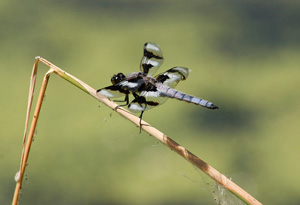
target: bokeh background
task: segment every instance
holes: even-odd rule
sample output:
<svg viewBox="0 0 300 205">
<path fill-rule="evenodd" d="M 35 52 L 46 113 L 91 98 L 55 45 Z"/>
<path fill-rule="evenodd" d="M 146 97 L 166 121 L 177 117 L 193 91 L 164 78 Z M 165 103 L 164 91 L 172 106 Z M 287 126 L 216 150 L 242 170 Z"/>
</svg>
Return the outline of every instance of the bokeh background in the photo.
<svg viewBox="0 0 300 205">
<path fill-rule="evenodd" d="M 184 66 L 192 70 L 188 80 L 180 83 L 177 88 L 182 91 L 212 101 L 221 108 L 217 112 L 171 99 L 164 105 L 145 113 L 144 119 L 224 174 L 264 204 L 300 204 L 300 167 L 299 163 L 300 149 L 300 92 L 300 5 L 299 1 L 224 1 L 110 0 L 68 0 L 64 1 L 48 0 L 34 1 L 0 0 L 0 78 L 1 108 L 0 127 L 0 204 L 10 204 L 15 186 L 14 176 L 18 170 L 20 158 L 30 76 L 35 56 L 39 55 L 97 89 L 110 85 L 111 76 L 119 72 L 128 73 L 138 71 L 144 43 L 149 41 L 158 43 L 163 51 L 165 60 L 160 72 L 175 66 Z M 88 95 L 54 74 L 48 86 L 27 168 L 19 204 L 214 204 L 214 189 L 207 177 L 194 169 L 189 163 L 145 133 L 139 134 L 139 129 Z M 48 68 L 40 63 L 37 82 L 35 100 L 44 74 Z"/>
</svg>

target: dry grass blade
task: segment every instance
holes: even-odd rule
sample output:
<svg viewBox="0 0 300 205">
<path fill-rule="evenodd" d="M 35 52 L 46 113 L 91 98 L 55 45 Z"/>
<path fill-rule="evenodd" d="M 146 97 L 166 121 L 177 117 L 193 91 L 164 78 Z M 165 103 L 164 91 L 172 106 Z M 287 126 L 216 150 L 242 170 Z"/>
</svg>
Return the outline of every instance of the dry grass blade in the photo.
<svg viewBox="0 0 300 205">
<path fill-rule="evenodd" d="M 16 186 L 12 204 L 14 204 L 14 205 L 18 203 L 19 195 L 22 184 L 23 179 L 25 172 L 26 167 L 33 138 L 36 126 L 41 108 L 45 93 L 48 82 L 50 76 L 54 69 L 50 69 L 46 74 L 44 78 L 40 92 L 35 110 L 30 129 L 28 134 L 27 141 L 26 140 L 26 133 L 27 127 L 25 127 L 25 138 L 22 140 L 27 142 L 26 143 L 25 145 L 23 141 L 23 144 L 22 153 L 20 169 L 18 173 L 16 174 L 15 179 L 17 183 Z M 32 99 L 32 94 L 34 90 L 34 82 L 31 82 L 31 86 L 29 87 L 33 89 L 32 92 L 30 89 L 30 96 Z M 34 70 L 37 70 L 38 61 L 37 59 L 34 66 Z M 26 122 L 27 121 L 29 120 L 29 114 L 27 114 Z M 28 109 L 30 109 L 31 105 L 28 105 Z M 30 100 L 30 104 L 32 103 L 32 100 Z"/>
<path fill-rule="evenodd" d="M 32 103 L 34 92 L 36 79 L 38 66 L 38 60 L 36 60 L 36 62 L 34 64 L 30 81 L 30 85 L 28 99 L 27 113 L 26 114 L 25 126 L 23 140 L 22 156 L 21 157 L 20 169 L 21 169 L 23 160 L 25 145 L 26 137 L 28 126 L 30 115 L 30 114 Z"/>
</svg>

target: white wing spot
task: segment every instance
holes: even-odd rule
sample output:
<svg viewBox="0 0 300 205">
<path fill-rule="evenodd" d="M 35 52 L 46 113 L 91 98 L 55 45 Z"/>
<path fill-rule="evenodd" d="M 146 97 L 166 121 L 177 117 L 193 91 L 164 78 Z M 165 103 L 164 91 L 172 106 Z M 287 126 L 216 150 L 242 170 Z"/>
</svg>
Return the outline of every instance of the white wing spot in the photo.
<svg viewBox="0 0 300 205">
<path fill-rule="evenodd" d="M 131 111 L 136 112 L 140 112 L 145 110 L 145 108 L 144 107 L 139 105 L 140 104 L 130 104 L 128 107 Z"/>
<path fill-rule="evenodd" d="M 105 96 L 109 98 L 114 97 L 114 95 L 106 90 L 102 90 L 98 91 L 98 93 Z"/>
<path fill-rule="evenodd" d="M 150 43 L 148 43 L 146 47 L 147 49 L 152 50 L 159 51 L 160 50 L 158 46 L 154 44 Z"/>
<path fill-rule="evenodd" d="M 159 62 L 155 61 L 149 59 L 147 62 L 147 63 L 153 65 L 151 66 L 157 67 L 159 64 Z"/>
</svg>

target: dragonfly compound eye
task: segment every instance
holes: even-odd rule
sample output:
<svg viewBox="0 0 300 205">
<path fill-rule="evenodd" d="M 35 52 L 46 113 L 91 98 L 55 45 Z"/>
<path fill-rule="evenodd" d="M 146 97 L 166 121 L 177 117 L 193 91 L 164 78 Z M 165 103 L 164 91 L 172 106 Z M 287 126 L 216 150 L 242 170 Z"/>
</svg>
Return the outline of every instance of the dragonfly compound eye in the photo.
<svg viewBox="0 0 300 205">
<path fill-rule="evenodd" d="M 118 73 L 118 74 L 113 76 L 111 79 L 112 84 L 115 85 L 124 80 L 125 79 L 126 79 L 125 75 L 122 73 Z"/>
</svg>

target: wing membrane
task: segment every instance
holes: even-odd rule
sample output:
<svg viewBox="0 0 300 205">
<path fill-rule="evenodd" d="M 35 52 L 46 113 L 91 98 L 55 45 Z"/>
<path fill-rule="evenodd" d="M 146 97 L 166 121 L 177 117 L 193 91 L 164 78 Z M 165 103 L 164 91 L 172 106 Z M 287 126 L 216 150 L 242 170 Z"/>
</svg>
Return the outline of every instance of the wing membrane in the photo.
<svg viewBox="0 0 300 205">
<path fill-rule="evenodd" d="M 144 48 L 144 53 L 141 61 L 140 68 L 141 71 L 150 76 L 152 76 L 162 64 L 164 60 L 162 52 L 160 48 L 157 44 L 153 43 L 145 43 Z"/>
<path fill-rule="evenodd" d="M 109 98 L 114 98 L 121 97 L 125 95 L 128 95 L 129 93 L 129 91 L 122 89 L 122 87 L 118 85 L 113 85 L 111 86 L 110 86 L 97 90 L 97 93 L 101 94 Z"/>
<path fill-rule="evenodd" d="M 155 77 L 157 81 L 172 88 L 175 88 L 178 83 L 182 80 L 185 80 L 188 76 L 189 75 L 189 71 L 187 68 L 181 67 L 173 67 L 165 72 L 160 74 Z"/>
<path fill-rule="evenodd" d="M 141 96 L 140 96 L 136 98 L 128 105 L 128 108 L 133 112 L 141 112 L 152 109 L 153 108 L 159 105 L 159 102 L 155 99 L 157 101 L 152 101 L 148 98 L 146 99 L 145 97 Z"/>
</svg>

